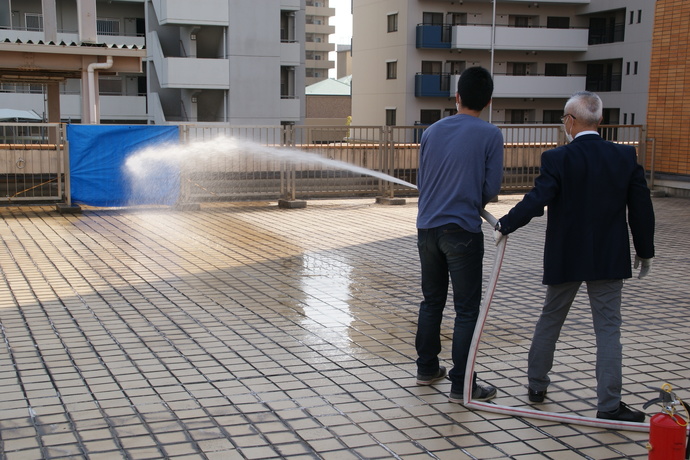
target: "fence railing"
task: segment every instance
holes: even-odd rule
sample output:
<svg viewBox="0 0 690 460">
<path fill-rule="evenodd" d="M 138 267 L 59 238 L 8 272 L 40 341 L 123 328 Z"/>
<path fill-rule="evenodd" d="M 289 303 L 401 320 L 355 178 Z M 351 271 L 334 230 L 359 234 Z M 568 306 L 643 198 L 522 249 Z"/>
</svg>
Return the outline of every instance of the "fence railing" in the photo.
<svg viewBox="0 0 690 460">
<path fill-rule="evenodd" d="M 202 162 L 198 161 L 191 167 L 183 169 L 184 199 L 191 201 L 254 198 L 273 199 L 277 197 L 291 199 L 306 199 L 333 196 L 414 196 L 417 189 L 401 182 L 416 185 L 417 179 L 419 140 L 425 127 L 415 126 L 318 126 L 244 127 L 214 128 L 187 124 L 183 129 L 183 143 L 207 142 L 215 138 L 246 141 L 240 146 L 225 140 L 214 144 L 214 148 L 226 149 L 226 153 L 218 152 Z M 504 176 L 502 186 L 502 192 L 526 191 L 531 188 L 539 172 L 540 158 L 543 151 L 565 143 L 561 125 L 498 125 L 504 136 Z M 644 165 L 644 138 L 643 127 L 639 125 L 607 125 L 600 129 L 602 136 L 608 140 L 634 145 Z M 395 178 L 397 182 L 382 178 L 381 174 Z"/>
<path fill-rule="evenodd" d="M 180 167 L 180 202 L 298 199 L 365 196 L 416 196 L 419 141 L 425 126 L 229 126 L 185 124 L 180 126 L 181 143 L 190 149 Z M 0 123 L 0 197 L 8 202 L 69 200 L 69 156 L 65 149 L 64 125 Z M 503 192 L 518 192 L 530 189 L 539 172 L 540 156 L 543 151 L 565 143 L 561 125 L 499 125 L 505 140 Z M 645 164 L 645 132 L 641 125 L 607 125 L 600 129 L 605 139 L 636 146 L 641 163 Z"/>
<path fill-rule="evenodd" d="M 64 147 L 64 132 L 63 125 L 57 124 L 17 123 L 1 123 L 0 128 L 0 201 L 13 202 L 62 201 L 65 196 L 65 181 L 69 179 L 66 174 Z"/>
</svg>

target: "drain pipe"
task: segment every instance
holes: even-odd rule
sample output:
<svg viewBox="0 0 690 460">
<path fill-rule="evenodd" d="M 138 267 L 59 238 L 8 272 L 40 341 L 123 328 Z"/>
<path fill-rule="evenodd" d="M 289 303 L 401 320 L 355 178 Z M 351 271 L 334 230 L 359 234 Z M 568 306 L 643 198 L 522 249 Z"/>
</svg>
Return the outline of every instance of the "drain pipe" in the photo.
<svg viewBox="0 0 690 460">
<path fill-rule="evenodd" d="M 96 120 L 97 114 L 97 99 L 95 79 L 95 70 L 110 69 L 113 64 L 113 60 L 112 56 L 107 56 L 107 59 L 105 63 L 92 63 L 87 66 L 88 78 L 89 105 L 90 123 L 93 124 L 97 124 L 98 120 Z"/>
</svg>

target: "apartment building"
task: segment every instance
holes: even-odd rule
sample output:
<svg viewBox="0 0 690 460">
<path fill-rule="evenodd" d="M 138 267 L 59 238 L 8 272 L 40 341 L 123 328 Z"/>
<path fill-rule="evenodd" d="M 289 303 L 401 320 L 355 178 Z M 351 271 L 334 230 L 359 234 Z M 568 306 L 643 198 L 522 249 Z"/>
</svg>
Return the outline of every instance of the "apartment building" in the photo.
<svg viewBox="0 0 690 460">
<path fill-rule="evenodd" d="M 99 118 L 106 122 L 146 122 L 146 85 L 141 62 L 145 57 L 145 33 L 143 7 L 131 2 L 92 2 L 33 0 L 0 0 L 0 47 L 3 53 L 0 59 L 0 108 L 32 110 L 48 121 L 90 122 Z M 91 89 L 87 83 L 90 75 L 88 65 L 105 67 L 108 57 L 114 61 L 107 69 L 100 69 Z M 117 63 L 127 53 L 137 58 L 133 65 L 123 66 Z M 92 110 L 94 104 L 98 105 L 98 113 Z M 97 7 L 97 17 L 93 18 L 93 11 Z"/>
<path fill-rule="evenodd" d="M 97 37 L 87 46 L 104 48 L 130 46 L 146 49 L 145 65 L 141 72 L 98 71 L 97 82 L 101 123 L 147 123 L 190 122 L 273 125 L 302 123 L 305 112 L 305 0 L 249 1 L 206 0 L 195 2 L 168 0 L 0 0 L 0 41 L 30 45 L 54 40 L 45 39 L 49 30 L 56 30 L 55 46 L 64 43 L 82 47 L 81 31 L 84 17 L 78 13 L 84 4 L 94 3 Z M 39 114 L 46 114 L 46 87 L 39 79 L 29 83 L 1 79 L 0 107 L 35 111 Z M 64 121 L 81 122 L 83 110 L 81 102 L 84 91 L 78 78 L 66 78 L 60 82 L 60 118 Z M 47 3 L 52 13 L 46 16 L 43 9 Z"/>
<path fill-rule="evenodd" d="M 335 51 L 335 44 L 329 42 L 329 36 L 335 32 L 335 26 L 329 24 L 330 18 L 335 15 L 335 8 L 329 7 L 329 0 L 306 0 L 305 70 L 306 78 L 306 85 L 308 86 L 328 78 L 329 69 L 335 68 L 335 62 L 329 59 L 329 52 Z"/>
<path fill-rule="evenodd" d="M 460 73 L 467 67 L 481 65 L 492 71 L 495 82 L 494 103 L 482 116 L 495 123 L 558 123 L 565 100 L 574 92 L 587 89 L 599 93 L 605 104 L 604 123 L 643 124 L 646 117 L 652 32 L 654 21 L 654 4 L 648 0 L 548 0 L 544 1 L 416 0 L 353 0 L 352 72 L 356 79 L 352 87 L 353 107 L 353 124 L 427 125 L 455 113 L 454 97 Z"/>
</svg>

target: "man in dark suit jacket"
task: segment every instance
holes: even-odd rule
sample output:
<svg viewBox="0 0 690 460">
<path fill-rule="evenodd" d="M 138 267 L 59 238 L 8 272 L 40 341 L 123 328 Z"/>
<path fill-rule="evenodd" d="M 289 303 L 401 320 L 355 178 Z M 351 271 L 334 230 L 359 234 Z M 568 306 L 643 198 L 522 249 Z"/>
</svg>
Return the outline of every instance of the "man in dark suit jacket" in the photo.
<svg viewBox="0 0 690 460">
<path fill-rule="evenodd" d="M 543 215 L 544 207 L 548 206 L 543 282 L 547 287 L 543 309 L 536 326 L 528 358 L 528 396 L 531 402 L 543 402 L 550 381 L 548 374 L 552 367 L 555 348 L 563 323 L 582 282 L 586 283 L 592 313 L 597 346 L 596 369 L 598 406 L 597 418 L 637 422 L 644 421 L 644 413 L 631 408 L 621 401 L 622 375 L 622 347 L 620 339 L 621 316 L 620 311 L 623 279 L 632 277 L 628 224 L 632 234 L 635 251 L 635 267 L 641 264 L 640 279 L 649 272 L 654 254 L 654 212 L 643 168 L 637 163 L 636 148 L 602 140 L 596 130 L 602 118 L 602 101 L 595 93 L 579 91 L 567 101 L 562 121 L 569 144 L 543 152 L 541 159 L 540 175 L 535 181 L 534 188 L 505 216 L 496 225 L 497 240 L 525 225 L 534 217 Z"/>
</svg>

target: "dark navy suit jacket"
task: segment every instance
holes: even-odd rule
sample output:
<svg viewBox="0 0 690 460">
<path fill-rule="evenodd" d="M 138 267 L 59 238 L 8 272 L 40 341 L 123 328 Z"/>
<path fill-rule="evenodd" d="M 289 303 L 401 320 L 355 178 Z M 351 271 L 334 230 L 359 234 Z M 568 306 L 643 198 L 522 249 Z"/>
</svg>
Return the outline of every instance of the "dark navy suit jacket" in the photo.
<svg viewBox="0 0 690 460">
<path fill-rule="evenodd" d="M 525 225 L 534 217 L 544 215 L 544 207 L 548 206 L 544 261 L 543 283 L 548 285 L 579 281 L 631 278 L 632 274 L 628 225 L 632 234 L 635 251 L 640 258 L 654 258 L 654 212 L 643 169 L 637 162 L 636 148 L 606 141 L 596 134 L 586 134 L 576 138 L 569 144 L 544 152 L 541 157 L 540 173 L 533 188 L 507 215 L 500 219 L 502 233 L 508 234 Z"/>
</svg>

